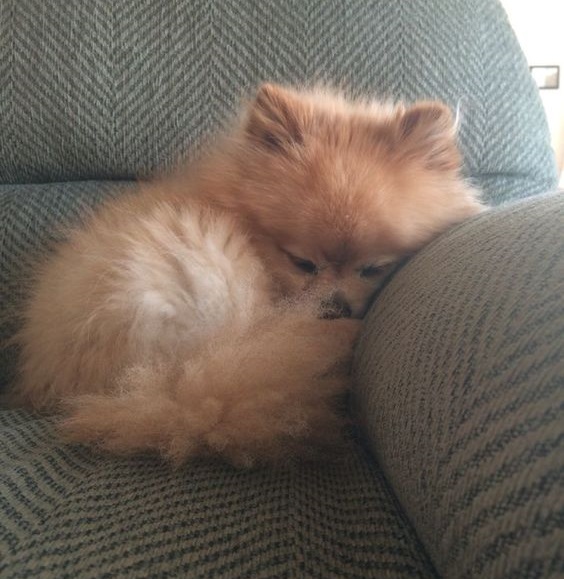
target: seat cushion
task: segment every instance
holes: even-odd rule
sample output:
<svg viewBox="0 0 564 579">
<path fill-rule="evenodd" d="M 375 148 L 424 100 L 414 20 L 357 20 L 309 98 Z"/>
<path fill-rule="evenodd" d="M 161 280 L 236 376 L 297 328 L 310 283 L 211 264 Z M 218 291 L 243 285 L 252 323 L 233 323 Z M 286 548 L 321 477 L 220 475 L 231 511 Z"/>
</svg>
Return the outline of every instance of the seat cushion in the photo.
<svg viewBox="0 0 564 579">
<path fill-rule="evenodd" d="M 34 417 L 21 411 L 0 411 L 0 575 L 6 578 L 35 576 L 65 578 L 134 577 L 247 577 L 255 579 L 262 577 L 347 577 L 435 577 L 434 571 L 375 463 L 353 442 L 343 463 L 293 467 L 288 470 L 241 471 L 213 462 L 195 462 L 175 471 L 154 457 L 118 458 L 99 455 L 79 447 L 63 446 L 56 437 L 50 419 Z"/>
<path fill-rule="evenodd" d="M 222 0 L 120 0 L 2 0 L 0 10 L 0 182 L 35 182 L 136 177 L 172 163 L 189 150 L 196 150 L 207 136 L 218 129 L 256 85 L 264 80 L 291 83 L 327 82 L 349 88 L 352 92 L 394 99 L 440 98 L 460 110 L 460 138 L 469 177 L 485 190 L 488 201 L 498 202 L 523 195 L 543 192 L 556 184 L 556 172 L 543 110 L 524 58 L 498 0 L 438 0 L 403 2 L 384 0 Z"/>
<path fill-rule="evenodd" d="M 366 331 L 356 355 L 357 402 L 371 446 L 441 575 L 463 579 L 476 577 L 520 579 L 561 577 L 564 570 L 564 194 L 559 194 L 491 211 L 448 232 L 418 254 L 390 282 L 379 297 L 366 322 Z"/>
</svg>

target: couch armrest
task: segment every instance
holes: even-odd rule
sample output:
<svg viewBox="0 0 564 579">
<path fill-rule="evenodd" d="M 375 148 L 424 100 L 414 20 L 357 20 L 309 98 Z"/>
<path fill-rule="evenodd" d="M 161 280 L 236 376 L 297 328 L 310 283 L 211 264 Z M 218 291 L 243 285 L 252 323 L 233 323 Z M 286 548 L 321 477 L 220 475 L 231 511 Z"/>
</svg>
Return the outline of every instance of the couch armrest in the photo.
<svg viewBox="0 0 564 579">
<path fill-rule="evenodd" d="M 417 255 L 392 280 L 382 292 L 366 320 L 366 329 L 356 354 L 355 371 L 358 382 L 355 400 L 368 441 L 441 574 L 447 577 L 548 577 L 564 568 L 564 323 L 564 195 L 555 194 L 495 209 L 450 231 Z"/>
</svg>

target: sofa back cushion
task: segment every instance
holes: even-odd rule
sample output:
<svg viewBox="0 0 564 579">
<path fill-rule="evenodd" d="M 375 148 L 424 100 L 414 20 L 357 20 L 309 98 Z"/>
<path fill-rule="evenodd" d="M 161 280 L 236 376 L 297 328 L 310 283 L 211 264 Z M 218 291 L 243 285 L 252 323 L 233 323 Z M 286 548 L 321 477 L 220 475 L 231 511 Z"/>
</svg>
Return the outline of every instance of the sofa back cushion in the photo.
<svg viewBox="0 0 564 579">
<path fill-rule="evenodd" d="M 555 170 L 542 108 L 514 35 L 497 0 L 419 0 L 405 3 L 386 0 L 225 0 L 221 2 L 210 0 L 1 0 L 0 13 L 0 183 L 132 178 L 174 163 L 189 151 L 196 151 L 206 136 L 221 127 L 245 96 L 261 81 L 272 80 L 287 83 L 327 82 L 348 88 L 351 92 L 397 99 L 438 98 L 461 110 L 460 140 L 465 155 L 467 172 L 493 202 L 545 190 L 554 184 Z"/>
</svg>

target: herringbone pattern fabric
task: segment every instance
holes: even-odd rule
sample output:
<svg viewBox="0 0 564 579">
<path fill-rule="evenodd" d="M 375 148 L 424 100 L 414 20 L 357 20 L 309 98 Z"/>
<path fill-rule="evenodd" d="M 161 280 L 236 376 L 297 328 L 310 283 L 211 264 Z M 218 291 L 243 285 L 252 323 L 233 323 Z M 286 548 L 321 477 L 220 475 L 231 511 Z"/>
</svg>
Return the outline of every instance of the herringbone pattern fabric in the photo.
<svg viewBox="0 0 564 579">
<path fill-rule="evenodd" d="M 358 93 L 398 99 L 439 98 L 462 110 L 460 137 L 469 176 L 485 189 L 488 199 L 500 201 L 527 193 L 544 192 L 555 184 L 555 171 L 543 113 L 524 61 L 499 5 L 493 0 L 307 0 L 165 0 L 88 0 L 0 0 L 0 183 L 115 178 L 136 176 L 173 163 L 188 150 L 196 151 L 205 136 L 218 129 L 233 112 L 242 96 L 264 79 L 292 83 L 329 82 Z"/>
<path fill-rule="evenodd" d="M 0 575 L 4 578 L 31 577 L 82 579 L 103 577 L 158 578 L 170 577 L 211 578 L 372 578 L 435 577 L 432 567 L 428 564 L 410 528 L 374 464 L 360 448 L 352 446 L 349 458 L 342 464 L 302 467 L 277 472 L 272 470 L 238 471 L 223 465 L 202 462 L 174 471 L 154 458 L 116 459 L 60 445 L 48 421 L 30 417 L 22 412 L 5 411 L 0 414 Z"/>
<path fill-rule="evenodd" d="M 385 287 L 367 321 L 367 330 L 357 352 L 358 404 L 373 448 L 387 476 L 441 575 L 458 579 L 484 577 L 518 579 L 564 577 L 564 194 L 495 211 L 457 228 L 420 253 Z"/>
</svg>

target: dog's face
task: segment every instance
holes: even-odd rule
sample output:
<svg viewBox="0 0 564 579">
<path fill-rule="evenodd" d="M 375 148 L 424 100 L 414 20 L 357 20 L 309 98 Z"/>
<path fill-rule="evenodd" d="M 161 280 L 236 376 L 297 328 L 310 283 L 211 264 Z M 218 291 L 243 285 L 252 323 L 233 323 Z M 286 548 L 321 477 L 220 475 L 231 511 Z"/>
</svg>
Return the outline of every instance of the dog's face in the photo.
<svg viewBox="0 0 564 579">
<path fill-rule="evenodd" d="M 293 296 L 306 291 L 318 296 L 337 315 L 363 316 L 371 296 L 398 259 L 415 250 L 445 229 L 482 209 L 473 191 L 460 178 L 460 157 L 456 144 L 452 117 L 448 108 L 439 103 L 420 103 L 411 107 L 378 105 L 374 103 L 349 103 L 341 97 L 321 92 L 300 93 L 272 85 L 263 85 L 249 109 L 240 145 L 241 188 L 234 207 L 246 220 L 256 241 L 256 245 L 281 294 Z"/>
</svg>

